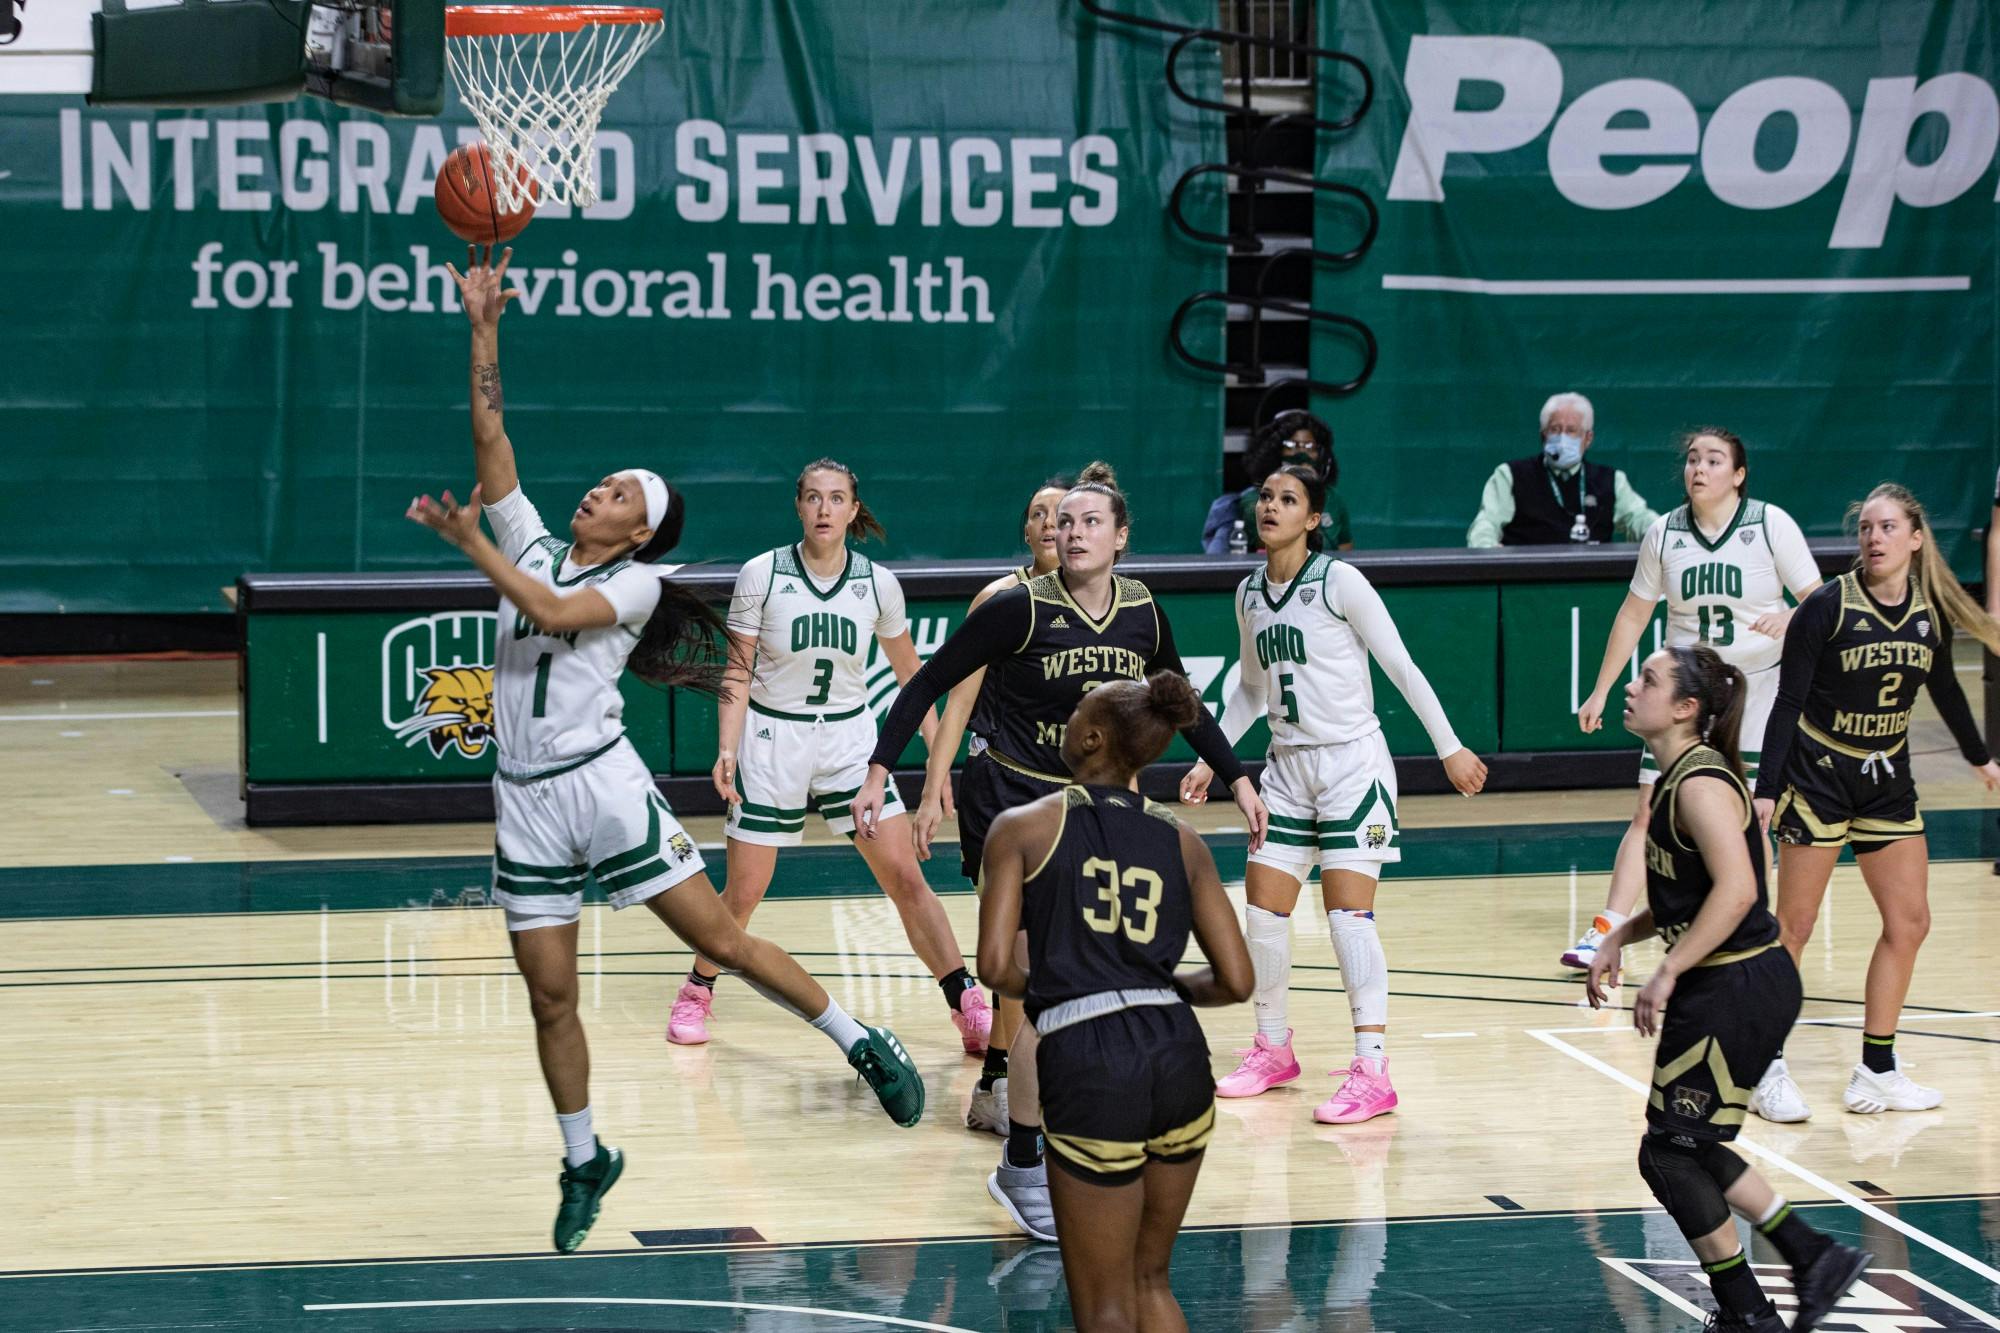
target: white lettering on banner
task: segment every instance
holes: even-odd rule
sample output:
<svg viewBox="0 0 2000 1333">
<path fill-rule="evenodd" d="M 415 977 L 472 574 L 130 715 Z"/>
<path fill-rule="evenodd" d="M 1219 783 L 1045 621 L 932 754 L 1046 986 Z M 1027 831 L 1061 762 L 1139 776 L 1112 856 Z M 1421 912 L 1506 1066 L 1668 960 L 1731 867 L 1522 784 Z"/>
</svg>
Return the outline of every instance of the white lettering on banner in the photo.
<svg viewBox="0 0 2000 1333">
<path fill-rule="evenodd" d="M 990 324 L 996 320 L 989 282 L 968 271 L 961 255 L 914 261 L 907 254 L 882 257 L 886 272 L 792 274 L 779 269 L 768 252 L 750 255 L 755 302 L 748 315 L 751 320 L 867 323 Z M 580 252 L 566 248 L 558 266 L 516 267 L 510 274 L 520 293 L 514 307 L 525 318 L 537 315 L 727 320 L 734 317 L 728 301 L 729 256 L 721 251 L 706 254 L 706 273 L 691 269 L 579 269 Z M 442 259 L 433 263 L 430 246 L 407 246 L 408 258 L 367 265 L 345 256 L 338 242 L 321 242 L 314 248 L 320 267 L 316 288 L 321 308 L 421 314 L 461 310 L 457 290 Z M 302 269 L 298 261 L 226 257 L 221 240 L 202 243 L 189 266 L 194 278 L 191 309 L 292 308 L 292 280 Z"/>
<path fill-rule="evenodd" d="M 1107 136 L 999 138 L 733 132 L 714 120 L 692 119 L 674 128 L 670 187 L 659 187 L 682 221 L 839 227 L 864 218 L 884 228 L 915 215 L 920 225 L 1025 228 L 1108 226 L 1119 212 L 1118 145 Z M 155 118 L 94 115 L 72 108 L 59 111 L 61 202 L 65 210 L 151 209 L 156 170 L 170 179 L 174 211 L 268 212 L 275 200 L 292 210 L 410 215 L 427 205 L 448 147 L 444 127 L 428 124 L 395 133 L 378 121 L 287 118 L 274 129 L 264 116 Z M 630 217 L 638 200 L 637 152 L 630 132 L 602 128 L 596 139 L 596 170 L 603 196 L 580 216 L 602 222 Z M 456 144 L 480 142 L 474 126 L 451 128 Z M 571 207 L 549 202 L 537 210 L 542 217 L 569 217 Z"/>
<path fill-rule="evenodd" d="M 1988 81 L 1966 72 L 1870 79 L 1853 133 L 1854 110 L 1831 84 L 1805 77 L 1775 77 L 1752 82 L 1722 100 L 1703 127 L 1692 101 L 1677 87 L 1654 79 L 1626 77 L 1588 89 L 1563 108 L 1564 74 L 1559 56 L 1544 44 L 1519 37 L 1414 35 L 1403 71 L 1410 109 L 1386 193 L 1389 200 L 1444 203 L 1444 175 L 1451 154 L 1478 155 L 1519 150 L 1548 132 L 1548 169 L 1553 187 L 1573 204 L 1596 211 L 1640 208 L 1667 195 L 1692 173 L 1690 163 L 1653 162 L 1619 171 L 1606 170 L 1606 157 L 1699 157 L 1706 186 L 1723 203 L 1748 210 L 1778 209 L 1811 198 L 1849 168 L 1829 249 L 1874 249 L 1882 246 L 1895 205 L 1930 209 L 1957 199 L 1980 182 L 2000 145 L 2000 98 Z M 1756 161 L 1756 141 L 1765 122 L 1782 114 L 1795 119 L 1796 142 L 1787 163 L 1768 171 Z M 1921 164 L 1910 157 L 1910 140 L 1918 122 L 1932 115 L 1943 121 L 1943 149 Z M 1498 85 L 1499 101 L 1484 110 L 1462 109 L 1461 92 L 1468 83 Z M 1612 123 L 1637 112 L 1644 126 Z"/>
</svg>

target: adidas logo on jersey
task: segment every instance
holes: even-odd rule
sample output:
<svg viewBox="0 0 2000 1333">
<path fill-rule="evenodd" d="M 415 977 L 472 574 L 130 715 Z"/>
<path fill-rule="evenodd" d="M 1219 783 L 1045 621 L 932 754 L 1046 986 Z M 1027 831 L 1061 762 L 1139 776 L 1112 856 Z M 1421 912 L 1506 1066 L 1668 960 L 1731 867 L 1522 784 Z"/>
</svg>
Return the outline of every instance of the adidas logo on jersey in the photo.
<svg viewBox="0 0 2000 1333">
<path fill-rule="evenodd" d="M 1066 629 L 1070 627 L 1065 616 L 1058 614 L 1050 623 L 1050 629 Z"/>
<path fill-rule="evenodd" d="M 1822 755 L 1817 762 L 1817 766 L 1831 770 L 1836 768 L 1830 756 L 1826 755 Z"/>
<path fill-rule="evenodd" d="M 1869 620 L 1865 617 L 1858 619 L 1854 627 L 1858 631 L 1870 630 L 1871 626 Z"/>
<path fill-rule="evenodd" d="M 793 584 L 788 582 L 781 588 L 781 594 L 796 594 L 796 588 Z"/>
<path fill-rule="evenodd" d="M 768 740 L 772 739 L 772 733 L 768 727 L 761 727 L 756 734 L 758 739 Z"/>
<path fill-rule="evenodd" d="M 1676 538 L 1673 549 L 1684 549 L 1686 544 L 1684 538 Z"/>
</svg>

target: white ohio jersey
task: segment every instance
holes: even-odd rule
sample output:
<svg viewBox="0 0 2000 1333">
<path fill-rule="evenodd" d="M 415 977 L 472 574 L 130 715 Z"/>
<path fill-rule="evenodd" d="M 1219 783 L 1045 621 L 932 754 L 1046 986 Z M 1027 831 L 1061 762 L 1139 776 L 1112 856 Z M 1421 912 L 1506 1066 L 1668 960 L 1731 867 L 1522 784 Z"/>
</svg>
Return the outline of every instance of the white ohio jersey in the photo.
<svg viewBox="0 0 2000 1333">
<path fill-rule="evenodd" d="M 1750 674 L 1776 667 L 1782 655 L 1783 640 L 1754 632 L 1750 626 L 1763 615 L 1784 612 L 1786 590 L 1801 600 L 1819 580 L 1818 567 L 1795 520 L 1779 507 L 1743 497 L 1733 519 L 1713 542 L 1698 529 L 1685 503 L 1654 522 L 1644 537 L 1630 592 L 1647 601 L 1667 600 L 1667 646 L 1707 643 L 1727 662 Z"/>
<path fill-rule="evenodd" d="M 622 559 L 593 567 L 576 567 L 570 559 L 571 543 L 553 536 L 519 488 L 484 509 L 498 544 L 525 573 L 564 596 L 593 587 L 611 603 L 619 618 L 613 625 L 561 634 L 542 631 L 505 597 L 499 602 L 494 690 L 495 726 L 501 772 L 510 778 L 531 778 L 574 763 L 613 745 L 624 733 L 619 677 L 660 597 L 660 572 L 655 567 Z"/>
<path fill-rule="evenodd" d="M 1377 732 L 1381 725 L 1373 706 L 1371 655 L 1417 713 L 1441 758 L 1461 748 L 1430 685 L 1411 660 L 1379 594 L 1357 568 L 1322 553 L 1312 553 L 1289 584 L 1274 584 L 1263 567 L 1244 578 L 1236 593 L 1241 652 L 1239 685 L 1226 700 L 1221 726 L 1232 743 L 1241 738 L 1260 710 L 1269 718 L 1273 750 L 1344 743 Z"/>
<path fill-rule="evenodd" d="M 905 599 L 894 574 L 859 553 L 848 551 L 845 568 L 828 584 L 809 574 L 797 545 L 770 550 L 745 563 L 738 575 L 726 624 L 732 634 L 757 638 L 757 650 L 750 688 L 750 701 L 764 710 L 781 714 L 821 716 L 858 712 L 867 705 L 866 668 L 874 640 L 898 637 L 907 630 Z"/>
</svg>

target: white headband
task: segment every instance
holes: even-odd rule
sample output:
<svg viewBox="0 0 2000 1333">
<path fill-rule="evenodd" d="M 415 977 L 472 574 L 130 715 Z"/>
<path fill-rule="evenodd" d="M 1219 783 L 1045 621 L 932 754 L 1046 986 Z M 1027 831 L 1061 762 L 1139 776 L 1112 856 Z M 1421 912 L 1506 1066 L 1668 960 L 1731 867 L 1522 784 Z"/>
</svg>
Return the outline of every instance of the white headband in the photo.
<svg viewBox="0 0 2000 1333">
<path fill-rule="evenodd" d="M 645 496 L 648 526 L 657 531 L 666 514 L 668 506 L 668 488 L 662 478 L 652 471 L 634 468 L 624 470 L 615 475 L 630 477 L 639 483 Z"/>
</svg>

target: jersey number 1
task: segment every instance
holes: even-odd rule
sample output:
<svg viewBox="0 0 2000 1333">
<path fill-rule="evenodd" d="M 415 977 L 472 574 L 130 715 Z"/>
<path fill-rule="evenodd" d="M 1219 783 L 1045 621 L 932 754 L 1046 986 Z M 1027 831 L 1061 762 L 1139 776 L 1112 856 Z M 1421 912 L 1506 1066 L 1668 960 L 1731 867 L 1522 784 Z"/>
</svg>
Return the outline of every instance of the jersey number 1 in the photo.
<svg viewBox="0 0 2000 1333">
<path fill-rule="evenodd" d="M 1719 605 L 1713 607 L 1703 606 L 1698 609 L 1699 637 L 1701 641 L 1718 646 L 1727 646 L 1733 643 L 1734 637 L 1733 613 L 1728 606 Z"/>
<path fill-rule="evenodd" d="M 1157 927 L 1157 911 L 1164 887 L 1162 877 L 1153 870 L 1136 866 L 1121 869 L 1115 862 L 1094 856 L 1084 863 L 1081 874 L 1095 889 L 1103 910 L 1101 916 L 1095 908 L 1086 908 L 1082 915 L 1093 930 L 1103 933 L 1116 933 L 1122 927 L 1124 934 L 1135 943 L 1146 944 L 1154 938 Z M 1132 905 L 1134 912 L 1143 915 L 1143 924 L 1135 923 L 1133 916 L 1124 913 L 1120 887 L 1141 893 Z"/>
<path fill-rule="evenodd" d="M 535 672 L 532 705 L 532 716 L 538 718 L 545 716 L 549 678 L 552 665 L 553 654 L 546 652 L 539 656 Z"/>
</svg>

